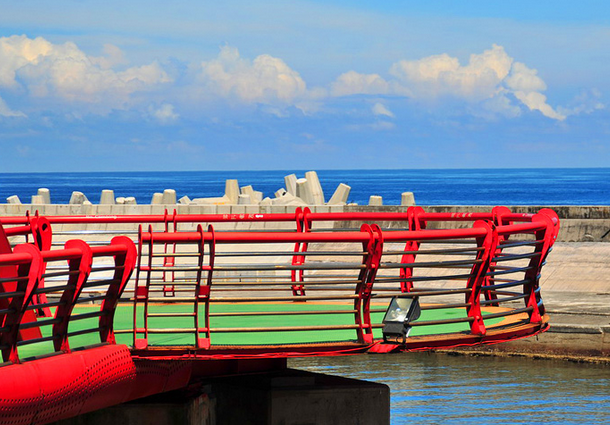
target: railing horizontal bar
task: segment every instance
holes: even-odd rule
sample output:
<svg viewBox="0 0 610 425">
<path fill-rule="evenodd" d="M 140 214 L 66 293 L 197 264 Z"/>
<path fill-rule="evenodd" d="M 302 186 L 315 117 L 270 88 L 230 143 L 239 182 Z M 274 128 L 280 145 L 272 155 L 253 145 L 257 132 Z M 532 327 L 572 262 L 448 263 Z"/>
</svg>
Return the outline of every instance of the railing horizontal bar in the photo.
<svg viewBox="0 0 610 425">
<path fill-rule="evenodd" d="M 477 264 L 481 264 L 483 260 L 460 260 L 458 261 L 447 261 L 427 262 L 405 263 L 381 263 L 380 268 L 406 268 L 404 267 L 413 268 L 455 268 L 455 266 L 467 266 Z"/>
<path fill-rule="evenodd" d="M 529 282 L 529 280 L 525 279 L 527 280 L 510 281 L 510 282 L 498 284 L 483 286 L 481 288 L 482 291 L 493 290 L 512 287 L 521 285 Z"/>
<path fill-rule="evenodd" d="M 13 292 L 6 292 L 0 293 L 0 299 L 5 298 L 11 298 L 19 296 L 24 296 L 25 294 L 25 292 L 21 291 L 15 291 Z"/>
<path fill-rule="evenodd" d="M 276 252 L 272 251 L 264 252 L 230 252 L 225 253 L 221 252 L 215 254 L 215 257 L 232 257 L 241 256 L 245 257 L 266 256 L 305 256 L 303 257 L 312 256 L 359 256 L 366 255 L 366 252 L 342 251 L 306 251 L 302 252 L 286 251 L 285 252 L 279 251 Z"/>
<path fill-rule="evenodd" d="M 19 328 L 20 329 L 28 329 L 40 327 L 54 324 L 62 322 L 62 318 L 52 318 L 50 319 L 38 320 L 34 322 L 20 323 Z"/>
<path fill-rule="evenodd" d="M 490 304 L 507 302 L 519 300 L 526 298 L 527 297 L 526 293 L 521 295 L 517 295 L 510 297 L 502 298 L 498 298 L 494 300 L 489 300 L 481 301 L 480 304 L 482 305 L 486 305 Z"/>
<path fill-rule="evenodd" d="M 70 321 L 77 320 L 81 320 L 98 317 L 102 316 L 106 314 L 104 311 L 96 311 L 92 312 L 76 314 L 72 314 L 70 317 Z"/>
<path fill-rule="evenodd" d="M 538 244 L 542 243 L 542 241 L 514 241 L 508 240 L 510 241 L 500 241 L 499 246 L 503 249 L 516 247 L 529 246 L 534 246 Z"/>
<path fill-rule="evenodd" d="M 137 235 L 139 231 L 135 230 L 122 230 L 118 229 L 116 230 L 82 230 L 68 231 L 64 230 L 60 231 L 53 231 L 53 236 L 54 236 L 86 235 Z"/>
<path fill-rule="evenodd" d="M 148 313 L 148 317 L 154 318 L 169 317 L 194 317 L 198 314 L 194 313 Z"/>
<path fill-rule="evenodd" d="M 429 281 L 456 280 L 465 280 L 473 276 L 472 274 L 459 274 L 457 275 L 429 276 L 415 276 L 407 278 L 398 278 L 394 279 L 386 278 L 377 278 L 375 282 L 406 282 Z"/>
<path fill-rule="evenodd" d="M 225 317 L 258 316 L 278 316 L 305 315 L 312 315 L 335 314 L 353 314 L 357 312 L 357 310 L 311 310 L 307 311 L 281 311 L 271 312 L 267 311 L 255 312 L 236 312 L 214 313 L 210 313 L 210 317 Z"/>
<path fill-rule="evenodd" d="M 496 318 L 519 314 L 528 312 L 533 310 L 533 307 L 528 307 L 524 308 L 516 309 L 513 310 L 496 313 L 484 314 L 481 316 L 483 320 Z"/>
<path fill-rule="evenodd" d="M 247 298 L 249 299 L 241 298 L 237 298 L 221 297 L 209 300 L 212 302 L 233 302 L 237 303 L 242 302 L 262 302 L 285 301 L 320 301 L 341 300 L 356 299 L 360 297 L 355 294 L 353 295 L 339 295 L 317 296 L 301 296 L 297 297 L 293 296 L 289 297 L 265 297 Z"/>
<path fill-rule="evenodd" d="M 534 269 L 534 267 L 528 267 L 530 266 L 526 267 L 519 267 L 511 268 L 507 270 L 500 269 L 500 270 L 493 271 L 486 273 L 486 276 L 493 276 L 504 275 L 514 273 L 524 272 L 530 270 Z"/>
<path fill-rule="evenodd" d="M 50 302 L 37 304 L 33 304 L 26 307 L 26 310 L 34 310 L 42 308 L 50 307 L 54 307 L 61 306 L 66 304 L 65 302 L 57 301 L 55 302 Z"/>
<path fill-rule="evenodd" d="M 105 294 L 103 295 L 96 296 L 82 297 L 75 301 L 76 304 L 89 303 L 96 301 L 106 300 L 106 296 Z"/>
<path fill-rule="evenodd" d="M 445 309 L 462 308 L 466 308 L 471 306 L 471 303 L 466 302 L 468 303 L 461 303 L 445 304 L 441 304 L 425 305 L 421 306 L 421 310 L 434 310 Z"/>
<path fill-rule="evenodd" d="M 71 271 L 67 269 L 63 269 L 65 270 L 60 272 L 44 273 L 41 278 L 57 277 L 61 277 L 75 275 L 79 273 L 79 271 L 77 270 L 73 270 Z"/>
<path fill-rule="evenodd" d="M 372 294 L 372 298 L 390 298 L 401 295 L 404 296 L 410 295 L 417 296 L 436 296 L 440 295 L 463 294 L 469 293 L 473 290 L 469 288 L 461 288 L 459 289 L 450 289 L 428 290 L 413 290 L 407 293 L 397 293 L 389 295 L 383 294 Z"/>
<path fill-rule="evenodd" d="M 383 255 L 401 255 L 405 254 L 412 255 L 435 255 L 439 254 L 450 255 L 457 255 L 471 253 L 475 253 L 483 250 L 483 248 L 475 247 L 471 248 L 466 248 L 444 249 L 425 249 L 413 251 L 384 251 Z"/>
<path fill-rule="evenodd" d="M 55 292 L 61 292 L 65 290 L 70 287 L 72 286 L 70 285 L 62 285 L 60 286 L 54 286 L 50 287 L 38 288 L 34 291 L 33 290 L 34 294 L 43 294 Z"/>
<path fill-rule="evenodd" d="M 210 333 L 237 333 L 260 332 L 279 332 L 302 331 L 312 331 L 357 329 L 361 327 L 357 325 L 331 325 L 327 326 L 305 326 L 283 327 L 262 327 L 240 328 L 211 328 Z"/>
<path fill-rule="evenodd" d="M 358 263 L 322 263 L 318 262 L 312 263 L 301 265 L 276 265 L 272 264 L 252 265 L 241 266 L 235 265 L 230 265 L 215 266 L 213 271 L 247 271 L 266 270 L 264 271 L 273 270 L 356 270 L 365 268 L 365 265 Z"/>
<path fill-rule="evenodd" d="M 20 282 L 27 281 L 28 279 L 27 275 L 22 277 L 4 278 L 0 278 L 0 283 L 15 282 Z"/>
<path fill-rule="evenodd" d="M 111 285 L 116 283 L 120 283 L 120 280 L 116 279 L 103 279 L 99 280 L 94 280 L 85 282 L 82 286 L 83 289 Z"/>
<path fill-rule="evenodd" d="M 25 340 L 19 341 L 16 343 L 17 347 L 32 344 L 43 342 L 50 341 L 61 338 L 61 335 L 52 335 L 50 336 L 44 337 Z"/>
<path fill-rule="evenodd" d="M 67 333 L 68 337 L 70 337 L 82 335 L 97 332 L 104 328 L 102 327 L 98 327 L 96 328 L 92 328 L 86 329 L 70 332 Z"/>
<path fill-rule="evenodd" d="M 528 253 L 526 254 L 502 254 L 493 258 L 492 261 L 499 262 L 506 261 L 510 261 L 522 259 L 529 259 L 540 256 L 540 253 Z"/>
<path fill-rule="evenodd" d="M 247 282 L 221 282 L 214 280 L 212 287 L 239 286 L 278 286 L 297 285 L 304 284 L 308 286 L 323 285 L 353 285 L 357 284 L 361 282 L 360 280 L 338 280 L 334 281 L 330 280 L 326 281 L 311 280 L 299 281 L 269 281 Z"/>
</svg>

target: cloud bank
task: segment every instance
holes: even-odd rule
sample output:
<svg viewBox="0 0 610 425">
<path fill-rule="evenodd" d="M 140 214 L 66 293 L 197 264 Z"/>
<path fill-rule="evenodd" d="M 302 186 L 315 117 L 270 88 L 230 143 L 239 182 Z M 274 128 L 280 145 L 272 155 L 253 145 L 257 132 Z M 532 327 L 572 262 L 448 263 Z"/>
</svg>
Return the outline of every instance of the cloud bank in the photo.
<svg viewBox="0 0 610 425">
<path fill-rule="evenodd" d="M 281 59 L 267 54 L 262 54 L 252 59 L 242 57 L 236 47 L 224 46 L 216 57 L 209 60 L 187 64 L 177 71 L 157 61 L 132 67 L 119 47 L 108 44 L 103 47 L 103 55 L 98 57 L 87 54 L 72 42 L 54 44 L 41 37 L 29 38 L 23 34 L 0 38 L 0 117 L 25 118 L 43 108 L 105 115 L 114 110 L 132 110 L 161 124 L 172 124 L 180 121 L 182 108 L 196 109 L 198 105 L 217 105 L 219 101 L 228 106 L 262 106 L 261 111 L 280 117 L 289 116 L 288 109 L 293 107 L 306 114 L 324 113 L 324 104 L 335 99 L 361 95 L 393 98 L 410 105 L 425 104 L 428 110 L 457 101 L 461 102 L 464 112 L 479 116 L 490 115 L 513 119 L 526 111 L 535 111 L 552 120 L 563 121 L 570 115 L 590 112 L 604 107 L 595 91 L 582 102 L 564 107 L 552 107 L 544 93 L 548 88 L 536 70 L 508 55 L 502 46 L 496 45 L 479 54 L 472 54 L 466 64 L 445 53 L 414 60 L 400 60 L 391 65 L 384 77 L 381 73 L 366 74 L 351 70 L 340 75 L 325 87 L 309 88 L 300 74 Z M 370 111 L 377 117 L 395 118 L 386 103 L 376 102 Z"/>
<path fill-rule="evenodd" d="M 530 110 L 540 111 L 546 117 L 557 120 L 563 120 L 567 117 L 549 105 L 543 92 L 548 88 L 535 69 L 528 68 L 525 64 L 517 62 L 507 54 L 502 46 L 494 45 L 491 49 L 487 50 L 480 54 L 471 54 L 468 64 L 462 65 L 457 58 L 444 54 L 431 56 L 416 60 L 401 60 L 392 65 L 389 71 L 390 78 L 386 79 L 377 74 L 362 74 L 352 71 L 340 75 L 332 85 L 333 96 L 343 96 L 356 94 L 405 96 L 413 102 L 438 103 L 446 99 L 458 99 L 471 104 L 479 104 L 483 107 L 489 107 L 497 112 L 503 111 L 510 116 L 515 116 L 513 97 Z"/>
</svg>

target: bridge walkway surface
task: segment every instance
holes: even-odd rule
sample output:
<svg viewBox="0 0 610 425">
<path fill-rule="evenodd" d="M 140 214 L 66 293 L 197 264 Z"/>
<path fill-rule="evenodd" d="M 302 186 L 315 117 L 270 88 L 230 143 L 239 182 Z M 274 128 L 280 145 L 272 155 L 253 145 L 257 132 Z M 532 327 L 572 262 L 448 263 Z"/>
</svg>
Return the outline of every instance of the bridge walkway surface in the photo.
<svg viewBox="0 0 610 425">
<path fill-rule="evenodd" d="M 5 363 L 0 368 L 0 423 L 48 423 L 153 395 L 183 389 L 202 379 L 285 369 L 289 357 L 384 353 L 500 343 L 535 335 L 548 330 L 548 317 L 540 289 L 541 270 L 557 237 L 560 222 L 554 212 L 545 208 L 537 214 L 514 214 L 502 206 L 488 212 L 461 214 L 427 213 L 417 206 L 402 213 L 314 213 L 299 209 L 293 214 L 258 214 L 234 216 L 180 216 L 176 214 L 159 216 L 0 217 L 0 316 L 0 345 Z M 400 331 L 384 331 L 386 311 L 398 299 L 417 307 L 398 323 Z M 464 228 L 442 229 L 442 222 L 464 222 Z M 224 223 L 248 223 L 248 227 L 221 230 Z M 428 222 L 435 222 L 435 229 L 426 229 Z M 277 230 L 268 225 L 282 223 Z"/>
</svg>

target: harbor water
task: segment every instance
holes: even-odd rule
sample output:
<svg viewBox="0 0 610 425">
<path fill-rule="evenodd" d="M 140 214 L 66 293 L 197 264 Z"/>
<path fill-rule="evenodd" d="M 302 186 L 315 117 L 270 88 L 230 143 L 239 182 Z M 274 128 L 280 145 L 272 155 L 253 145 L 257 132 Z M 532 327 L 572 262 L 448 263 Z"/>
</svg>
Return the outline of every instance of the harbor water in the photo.
<svg viewBox="0 0 610 425">
<path fill-rule="evenodd" d="M 514 357 L 460 356 L 432 353 L 404 353 L 385 355 L 365 355 L 337 357 L 304 358 L 289 360 L 289 366 L 297 369 L 383 383 L 391 388 L 391 421 L 393 425 L 410 424 L 610 424 L 610 366 L 604 365 L 577 363 L 557 360 L 522 358 Z"/>
<path fill-rule="evenodd" d="M 414 192 L 417 205 L 610 205 L 610 168 L 591 168 L 587 169 L 477 169 L 461 170 L 457 169 L 433 170 L 317 170 L 327 201 L 341 182 L 352 187 L 348 201 L 364 205 L 368 204 L 370 195 L 382 195 L 385 205 L 400 205 L 401 192 Z M 187 196 L 191 199 L 205 197 L 215 197 L 224 195 L 225 179 L 238 179 L 240 186 L 251 185 L 266 196 L 274 198 L 274 192 L 284 186 L 284 176 L 294 173 L 303 178 L 306 171 L 284 170 L 268 171 L 213 171 L 152 172 L 38 173 L 0 173 L 0 202 L 4 203 L 9 196 L 18 195 L 23 203 L 28 203 L 41 187 L 50 188 L 52 203 L 67 204 L 73 191 L 83 192 L 91 202 L 98 203 L 102 189 L 113 189 L 117 197 L 135 196 L 139 204 L 150 203 L 153 193 L 175 188 L 178 197 Z"/>
</svg>

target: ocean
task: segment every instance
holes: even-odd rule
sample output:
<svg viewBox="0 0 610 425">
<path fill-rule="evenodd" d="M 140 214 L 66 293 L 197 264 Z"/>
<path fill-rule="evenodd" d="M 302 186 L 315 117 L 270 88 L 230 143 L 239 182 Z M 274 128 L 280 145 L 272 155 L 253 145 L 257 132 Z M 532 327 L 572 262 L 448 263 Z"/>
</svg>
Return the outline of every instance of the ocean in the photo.
<svg viewBox="0 0 610 425">
<path fill-rule="evenodd" d="M 610 205 L 610 168 L 586 168 L 560 169 L 462 169 L 396 170 L 319 170 L 318 173 L 327 201 L 339 183 L 351 185 L 350 201 L 366 206 L 370 195 L 381 195 L 385 205 L 400 205 L 401 193 L 407 191 L 414 192 L 417 205 Z M 51 190 L 52 203 L 68 203 L 72 191 L 82 191 L 92 203 L 98 203 L 102 189 L 113 189 L 116 196 L 134 196 L 140 204 L 150 203 L 153 193 L 170 188 L 176 190 L 178 198 L 186 195 L 191 198 L 223 196 L 225 179 L 238 179 L 240 186 L 251 185 L 266 196 L 273 197 L 274 192 L 284 186 L 284 176 L 293 173 L 302 178 L 306 171 L 282 170 L 267 171 L 195 171 L 159 172 L 21 173 L 0 173 L 0 203 L 4 203 L 9 196 L 18 195 L 23 203 L 29 203 L 38 188 L 45 187 Z"/>
</svg>

